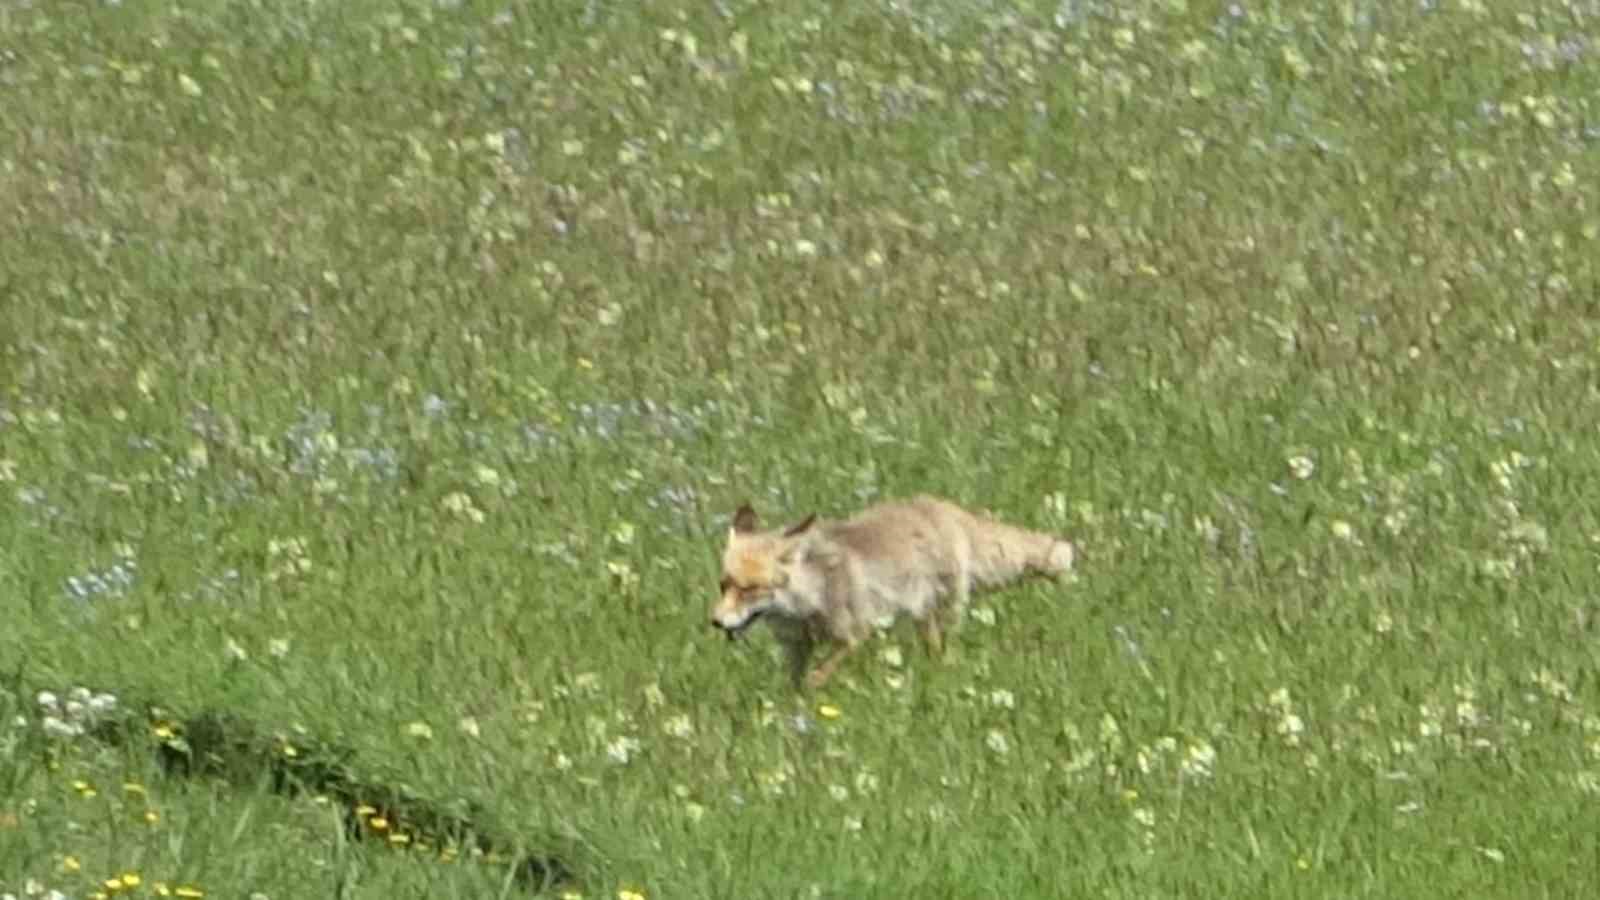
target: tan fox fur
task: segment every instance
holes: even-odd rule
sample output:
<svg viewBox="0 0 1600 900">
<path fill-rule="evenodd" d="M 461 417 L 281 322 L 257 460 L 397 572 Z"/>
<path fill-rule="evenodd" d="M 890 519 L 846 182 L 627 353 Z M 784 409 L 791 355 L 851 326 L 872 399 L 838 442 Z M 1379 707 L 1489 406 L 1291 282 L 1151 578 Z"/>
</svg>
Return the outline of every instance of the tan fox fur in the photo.
<svg viewBox="0 0 1600 900">
<path fill-rule="evenodd" d="M 946 617 L 959 621 L 975 589 L 996 587 L 1028 575 L 1057 576 L 1073 568 L 1076 552 L 1071 542 L 972 513 L 948 501 L 925 495 L 875 505 L 842 522 L 821 520 L 814 514 L 787 528 L 759 531 L 755 511 L 746 502 L 736 511 L 727 538 L 719 596 L 711 611 L 712 623 L 733 639 L 759 619 L 767 620 L 788 652 L 792 676 L 814 690 L 826 683 L 845 658 L 879 627 L 904 614 L 916 620 L 930 656 L 942 656 Z M 815 643 L 826 640 L 836 649 L 815 669 L 803 675 Z"/>
</svg>

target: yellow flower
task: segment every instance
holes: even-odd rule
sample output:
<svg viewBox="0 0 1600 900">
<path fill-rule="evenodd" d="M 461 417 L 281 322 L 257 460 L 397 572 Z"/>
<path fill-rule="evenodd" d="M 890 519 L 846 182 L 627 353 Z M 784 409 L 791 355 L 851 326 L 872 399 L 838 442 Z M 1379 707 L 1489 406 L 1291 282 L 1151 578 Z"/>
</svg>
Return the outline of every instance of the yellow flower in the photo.
<svg viewBox="0 0 1600 900">
<path fill-rule="evenodd" d="M 151 809 L 152 810 L 146 810 L 143 817 L 146 824 L 154 825 L 158 823 L 160 819 L 159 813 L 155 810 Z"/>
<path fill-rule="evenodd" d="M 142 882 L 141 876 L 134 872 L 127 872 L 122 875 L 120 879 L 122 886 L 129 888 L 133 888 L 139 886 Z"/>
<path fill-rule="evenodd" d="M 646 900 L 645 896 L 643 893 L 627 889 L 622 889 L 617 893 L 618 900 Z"/>
<path fill-rule="evenodd" d="M 375 830 L 380 831 L 387 829 L 389 822 L 383 817 L 379 816 L 375 816 L 370 819 L 368 824 Z"/>
<path fill-rule="evenodd" d="M 123 785 L 124 792 L 131 795 L 144 796 L 147 790 L 140 784 L 133 782 L 125 782 Z"/>
<path fill-rule="evenodd" d="M 81 863 L 74 855 L 66 855 L 61 859 L 60 868 L 65 872 L 77 872 L 81 867 Z"/>
<path fill-rule="evenodd" d="M 191 886 L 185 885 L 180 886 L 173 890 L 173 895 L 179 897 L 192 899 L 205 897 L 204 893 L 201 889 Z"/>
<path fill-rule="evenodd" d="M 818 715 L 825 719 L 837 719 L 842 715 L 842 711 L 838 707 L 828 704 L 823 704 L 818 707 Z"/>
<path fill-rule="evenodd" d="M 411 840 L 410 836 L 405 833 L 390 833 L 388 840 L 390 844 L 400 846 L 409 844 Z"/>
</svg>

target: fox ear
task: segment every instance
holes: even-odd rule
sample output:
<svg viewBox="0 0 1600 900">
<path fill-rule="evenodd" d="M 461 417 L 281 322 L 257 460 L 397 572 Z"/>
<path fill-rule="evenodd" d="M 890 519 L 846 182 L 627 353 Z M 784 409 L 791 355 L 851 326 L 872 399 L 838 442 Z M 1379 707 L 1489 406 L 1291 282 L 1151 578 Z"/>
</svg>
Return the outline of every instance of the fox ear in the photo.
<svg viewBox="0 0 1600 900">
<path fill-rule="evenodd" d="M 783 537 L 792 537 L 800 535 L 809 529 L 814 523 L 817 517 L 817 513 L 812 513 L 800 522 L 786 530 Z"/>
<path fill-rule="evenodd" d="M 735 532 L 746 533 L 755 531 L 757 527 L 757 516 L 749 503 L 745 501 L 735 512 L 732 522 L 732 527 Z"/>
</svg>

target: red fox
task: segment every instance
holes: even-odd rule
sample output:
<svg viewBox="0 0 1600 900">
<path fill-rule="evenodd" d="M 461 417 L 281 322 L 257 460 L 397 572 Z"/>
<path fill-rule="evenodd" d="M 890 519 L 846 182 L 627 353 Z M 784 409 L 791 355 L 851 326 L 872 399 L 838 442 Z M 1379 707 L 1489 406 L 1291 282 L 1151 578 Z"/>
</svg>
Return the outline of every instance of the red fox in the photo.
<svg viewBox="0 0 1600 900">
<path fill-rule="evenodd" d="M 814 690 L 825 684 L 842 662 L 878 627 L 905 613 L 916 621 L 930 657 L 942 657 L 946 614 L 959 620 L 974 589 L 995 587 L 1029 575 L 1059 576 L 1073 568 L 1077 551 L 1069 541 L 976 515 L 950 502 L 926 495 L 877 504 L 844 521 L 821 521 L 815 513 L 787 528 L 759 531 L 755 511 L 745 502 L 733 517 L 724 554 L 720 594 L 711 611 L 712 624 L 734 639 L 759 619 L 766 619 L 786 649 L 794 682 Z M 815 670 L 804 672 L 816 643 L 831 640 L 836 648 Z"/>
</svg>

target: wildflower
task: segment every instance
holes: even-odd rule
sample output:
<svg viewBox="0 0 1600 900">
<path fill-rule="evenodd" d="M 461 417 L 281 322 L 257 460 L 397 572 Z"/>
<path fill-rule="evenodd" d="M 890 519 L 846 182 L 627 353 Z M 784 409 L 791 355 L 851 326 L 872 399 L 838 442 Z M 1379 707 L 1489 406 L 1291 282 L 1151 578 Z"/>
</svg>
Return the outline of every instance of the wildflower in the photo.
<svg viewBox="0 0 1600 900">
<path fill-rule="evenodd" d="M 991 729 L 986 736 L 985 743 L 990 750 L 998 755 L 1004 755 L 1008 754 L 1010 749 L 1009 742 L 1005 734 L 996 729 Z"/>
<path fill-rule="evenodd" d="M 1310 478 L 1315 470 L 1315 463 L 1306 455 L 1297 455 L 1289 458 L 1288 463 L 1291 473 L 1297 480 L 1305 480 Z"/>
<path fill-rule="evenodd" d="M 818 707 L 817 713 L 820 717 L 830 720 L 837 719 L 842 715 L 842 711 L 838 707 L 827 704 L 823 704 Z"/>
<path fill-rule="evenodd" d="M 635 753 L 641 749 L 641 744 L 637 739 L 630 736 L 619 736 L 608 743 L 606 753 L 611 760 L 619 764 L 627 764 Z"/>
</svg>

